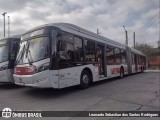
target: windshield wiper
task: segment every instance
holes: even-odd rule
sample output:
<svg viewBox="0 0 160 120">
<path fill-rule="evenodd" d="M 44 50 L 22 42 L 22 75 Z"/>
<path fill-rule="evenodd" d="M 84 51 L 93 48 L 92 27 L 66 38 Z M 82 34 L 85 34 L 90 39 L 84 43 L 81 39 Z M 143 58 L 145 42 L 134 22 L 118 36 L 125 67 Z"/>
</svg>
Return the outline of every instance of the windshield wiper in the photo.
<svg viewBox="0 0 160 120">
<path fill-rule="evenodd" d="M 20 60 L 20 56 L 21 58 L 22 50 L 17 57 L 16 61 L 15 62 L 15 66 Z"/>
<path fill-rule="evenodd" d="M 26 56 L 25 56 L 28 60 L 29 65 L 32 65 L 33 61 L 33 58 L 30 51 L 29 47 L 30 43 L 27 43 L 26 54 Z M 29 55 L 29 56 L 28 57 L 28 55 Z"/>
<path fill-rule="evenodd" d="M 28 48 L 27 53 L 29 53 L 30 58 L 29 56 L 28 58 L 29 65 L 32 65 L 33 61 L 33 58 L 29 49 Z M 27 56 L 28 56 L 29 55 L 27 55 Z"/>
<path fill-rule="evenodd" d="M 16 62 L 14 63 L 17 64 L 21 59 L 22 61 L 22 59 L 24 55 L 24 53 L 26 49 L 25 44 L 24 46 L 17 58 Z"/>
</svg>

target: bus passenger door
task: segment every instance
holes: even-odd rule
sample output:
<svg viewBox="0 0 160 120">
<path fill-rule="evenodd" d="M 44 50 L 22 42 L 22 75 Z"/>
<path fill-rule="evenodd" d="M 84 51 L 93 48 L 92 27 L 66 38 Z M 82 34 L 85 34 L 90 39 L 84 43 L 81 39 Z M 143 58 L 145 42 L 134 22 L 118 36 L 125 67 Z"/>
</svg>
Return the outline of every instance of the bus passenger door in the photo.
<svg viewBox="0 0 160 120">
<path fill-rule="evenodd" d="M 104 77 L 106 72 L 105 73 L 105 68 L 104 55 L 104 45 L 100 44 L 97 43 L 97 53 L 98 67 L 99 73 L 99 77 Z"/>
</svg>

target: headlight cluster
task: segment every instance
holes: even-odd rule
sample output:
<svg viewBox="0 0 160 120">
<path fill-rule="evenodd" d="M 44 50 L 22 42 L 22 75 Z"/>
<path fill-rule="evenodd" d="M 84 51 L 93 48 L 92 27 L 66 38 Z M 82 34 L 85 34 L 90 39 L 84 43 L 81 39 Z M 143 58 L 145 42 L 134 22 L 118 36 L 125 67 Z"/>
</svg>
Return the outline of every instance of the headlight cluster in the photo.
<svg viewBox="0 0 160 120">
<path fill-rule="evenodd" d="M 8 65 L 5 65 L 0 67 L 0 71 L 2 71 L 8 69 Z"/>
<path fill-rule="evenodd" d="M 37 67 L 35 67 L 34 72 L 36 73 L 44 71 L 49 69 L 49 63 L 44 63 L 46 64 L 43 64 Z"/>
<path fill-rule="evenodd" d="M 46 64 L 43 64 L 37 67 L 35 65 L 22 67 L 15 67 L 14 72 L 15 74 L 20 75 L 31 75 L 44 71 L 49 69 L 49 63 L 44 63 Z"/>
</svg>

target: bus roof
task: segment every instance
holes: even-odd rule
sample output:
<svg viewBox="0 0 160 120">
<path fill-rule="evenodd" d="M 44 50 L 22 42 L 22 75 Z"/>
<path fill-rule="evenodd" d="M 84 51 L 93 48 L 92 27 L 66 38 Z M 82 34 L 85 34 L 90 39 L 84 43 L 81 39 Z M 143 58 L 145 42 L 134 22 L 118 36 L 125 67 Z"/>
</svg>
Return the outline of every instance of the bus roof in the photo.
<svg viewBox="0 0 160 120">
<path fill-rule="evenodd" d="M 78 33 L 76 34 L 81 35 L 89 39 L 92 39 L 99 42 L 106 43 L 106 44 L 114 46 L 120 48 L 125 49 L 125 45 L 122 44 L 118 42 L 114 41 L 102 36 L 103 35 L 99 35 L 97 34 L 92 32 L 78 26 L 72 24 L 66 23 L 53 23 L 48 25 L 53 26 L 54 26 L 66 31 L 72 33 L 76 33 L 74 34 Z"/>
<path fill-rule="evenodd" d="M 92 39 L 96 41 L 104 43 L 109 45 L 113 45 L 112 46 L 124 49 L 126 49 L 126 45 L 122 44 L 118 42 L 107 38 L 101 35 L 99 35 L 90 31 L 87 30 L 78 26 L 68 23 L 49 23 L 51 24 L 47 24 L 36 27 L 27 32 L 27 33 L 30 32 L 31 32 L 37 29 L 41 29 L 39 28 L 50 26 L 60 28 L 60 29 L 70 33 L 73 33 L 77 35 L 81 35 L 85 37 L 85 38 Z M 137 50 L 136 50 L 132 48 L 129 49 L 134 53 L 137 54 L 144 56 L 145 56 L 145 55 Z"/>
<path fill-rule="evenodd" d="M 45 24 L 34 28 L 26 32 L 25 34 L 41 28 L 49 26 L 60 28 L 62 30 L 67 32 L 77 34 L 75 35 L 80 35 L 84 36 L 84 37 L 92 40 L 92 39 L 99 42 L 105 43 L 109 45 L 113 45 L 112 46 L 120 48 L 125 49 L 126 46 L 125 45 L 120 43 L 113 40 L 111 40 L 107 38 L 92 32 L 78 26 L 68 23 L 51 23 L 49 24 Z"/>
<path fill-rule="evenodd" d="M 136 54 L 143 56 L 145 56 L 143 53 L 135 49 L 131 48 L 130 47 L 130 51 L 131 51 Z"/>
<path fill-rule="evenodd" d="M 16 34 L 18 35 L 14 35 L 9 38 L 22 38 L 20 37 L 24 34 Z"/>
<path fill-rule="evenodd" d="M 16 34 L 18 35 L 14 35 L 10 37 L 0 39 L 0 41 L 9 39 L 18 38 L 22 38 L 20 37 L 24 34 Z"/>
<path fill-rule="evenodd" d="M 0 39 L 0 44 L 2 45 L 11 43 L 9 42 L 13 40 L 13 39 L 17 41 L 18 41 L 18 38 L 20 40 L 22 34 L 18 34 L 20 35 L 14 35 L 8 38 L 6 38 Z"/>
</svg>

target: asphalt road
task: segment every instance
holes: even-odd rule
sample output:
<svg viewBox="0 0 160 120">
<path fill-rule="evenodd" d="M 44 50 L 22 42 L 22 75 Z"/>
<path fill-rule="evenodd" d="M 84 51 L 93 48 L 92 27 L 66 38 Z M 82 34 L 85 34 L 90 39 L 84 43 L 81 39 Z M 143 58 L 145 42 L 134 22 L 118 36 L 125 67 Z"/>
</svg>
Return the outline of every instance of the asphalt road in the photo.
<svg viewBox="0 0 160 120">
<path fill-rule="evenodd" d="M 145 72 L 138 74 L 124 77 L 126 78 L 120 79 L 116 78 L 95 83 L 87 89 L 81 90 L 76 87 L 72 87 L 59 90 L 51 89 L 40 89 L 24 87 L 21 87 L 13 85 L 0 85 L 0 112 L 3 108 L 8 107 L 14 110 L 42 110 L 47 111 L 51 110 L 62 111 L 69 111 L 67 110 L 74 111 L 156 111 L 160 110 L 160 72 Z M 155 120 L 159 120 L 160 118 L 130 118 L 126 117 L 108 118 L 98 117 L 88 118 L 82 117 L 84 118 L 66 117 L 68 118 L 61 117 L 63 118 L 46 118 L 48 119 L 57 120 L 55 119 L 72 120 L 107 120 L 105 119 L 114 120 L 151 120 L 151 119 Z M 10 118 L 13 119 L 18 119 L 16 118 Z"/>
</svg>

